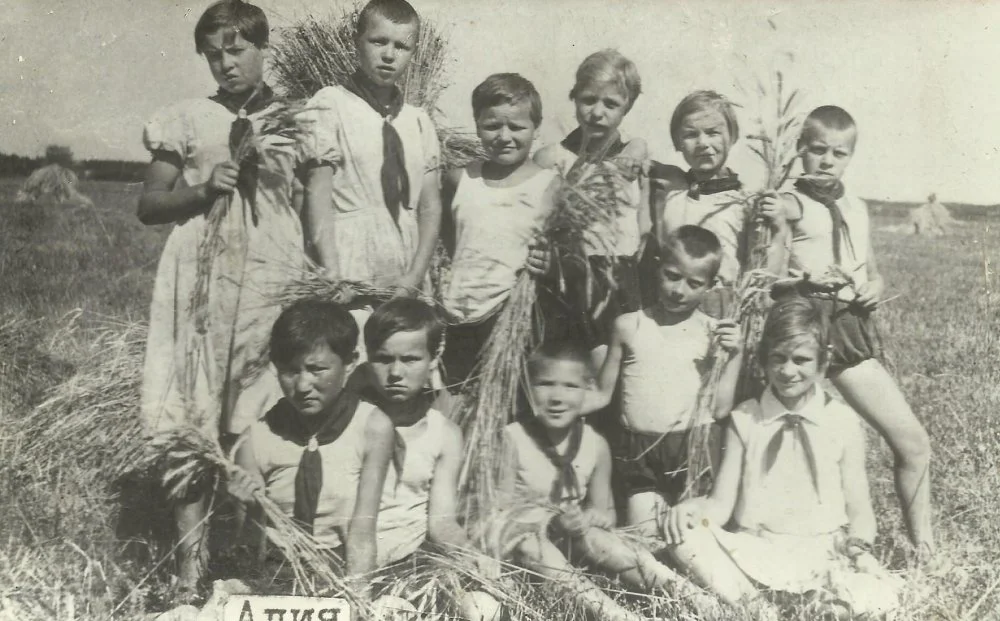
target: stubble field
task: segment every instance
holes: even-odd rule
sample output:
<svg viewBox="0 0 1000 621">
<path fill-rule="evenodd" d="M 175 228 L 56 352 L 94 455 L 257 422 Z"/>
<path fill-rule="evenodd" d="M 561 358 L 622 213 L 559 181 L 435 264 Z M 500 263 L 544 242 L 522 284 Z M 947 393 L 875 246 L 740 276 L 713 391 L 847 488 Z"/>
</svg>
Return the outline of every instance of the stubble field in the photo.
<svg viewBox="0 0 1000 621">
<path fill-rule="evenodd" d="M 111 496 L 124 490 L 100 484 L 116 465 L 61 459 L 62 449 L 80 442 L 71 433 L 48 442 L 51 454 L 31 454 L 32 436 L 39 433 L 34 408 L 77 371 L 86 371 L 113 351 L 141 351 L 141 323 L 146 318 L 159 252 L 169 230 L 165 227 L 144 227 L 133 217 L 139 187 L 108 183 L 82 183 L 80 189 L 94 200 L 94 208 L 13 205 L 17 180 L 0 180 L 0 619 L 85 619 L 136 618 L 167 591 L 163 544 L 146 542 L 155 527 L 135 528 L 126 534 L 118 525 L 119 503 Z M 996 351 L 1000 324 L 1000 214 L 956 210 L 959 226 L 945 237 L 929 238 L 878 230 L 874 244 L 893 299 L 880 312 L 894 372 L 933 442 L 934 525 L 950 569 L 935 577 L 907 568 L 907 548 L 892 483 L 890 451 L 873 433 L 869 433 L 869 473 L 879 526 L 878 554 L 908 581 L 903 619 L 1000 619 L 1000 357 Z M 875 218 L 876 229 L 901 223 L 899 209 Z M 115 428 L 88 434 L 115 443 Z M 136 414 L 123 409 L 122 421 Z M 129 535 L 142 535 L 128 545 Z"/>
</svg>

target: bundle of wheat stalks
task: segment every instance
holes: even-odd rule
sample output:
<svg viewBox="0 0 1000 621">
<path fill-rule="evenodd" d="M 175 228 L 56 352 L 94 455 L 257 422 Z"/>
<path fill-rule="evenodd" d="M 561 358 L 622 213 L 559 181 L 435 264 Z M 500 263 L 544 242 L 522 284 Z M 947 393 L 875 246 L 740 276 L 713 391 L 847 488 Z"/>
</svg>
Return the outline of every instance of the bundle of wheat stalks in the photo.
<svg viewBox="0 0 1000 621">
<path fill-rule="evenodd" d="M 748 135 L 749 148 L 761 161 L 767 176 L 764 188 L 760 191 L 746 194 L 742 197 L 749 211 L 747 243 L 748 255 L 745 259 L 744 269 L 735 288 L 735 301 L 726 319 L 740 324 L 743 358 L 737 398 L 752 398 L 764 379 L 755 355 L 770 302 L 771 288 L 779 276 L 768 269 L 768 252 L 772 242 L 770 226 L 760 216 L 759 201 L 763 193 L 779 190 L 787 181 L 800 154 L 797 144 L 805 116 L 800 107 L 801 91 L 787 87 L 787 66 L 794 58 L 787 53 L 782 62 L 765 76 L 749 70 L 744 76 L 752 76 L 753 84 L 738 83 L 743 96 L 753 102 L 748 107 L 754 111 L 751 121 L 755 130 Z M 708 444 L 708 426 L 695 426 L 689 445 L 689 460 L 688 494 L 694 494 L 700 491 L 697 487 L 711 469 Z M 697 410 L 700 420 L 711 420 L 711 413 L 715 411 L 716 390 L 727 362 L 726 356 L 719 351 L 712 367 L 705 377 L 699 396 Z"/>
<path fill-rule="evenodd" d="M 79 192 L 76 187 L 78 182 L 77 176 L 73 171 L 58 164 L 52 163 L 36 170 L 30 175 L 19 190 L 15 199 L 16 203 L 34 203 L 44 199 L 49 199 L 59 203 L 73 203 L 85 206 L 91 206 L 92 202 L 89 198 Z"/>
<path fill-rule="evenodd" d="M 360 8 L 356 5 L 350 9 L 320 18 L 311 15 L 292 25 L 281 29 L 272 49 L 272 66 L 277 86 L 292 98 L 307 99 L 322 87 L 348 83 L 358 67 L 354 42 L 355 28 Z M 427 110 L 434 118 L 442 153 L 442 165 L 445 169 L 462 167 L 482 155 L 480 144 L 474 134 L 446 126 L 437 107 L 437 102 L 446 85 L 447 37 L 430 19 L 422 19 L 418 43 L 407 72 L 399 84 L 407 103 Z"/>
</svg>

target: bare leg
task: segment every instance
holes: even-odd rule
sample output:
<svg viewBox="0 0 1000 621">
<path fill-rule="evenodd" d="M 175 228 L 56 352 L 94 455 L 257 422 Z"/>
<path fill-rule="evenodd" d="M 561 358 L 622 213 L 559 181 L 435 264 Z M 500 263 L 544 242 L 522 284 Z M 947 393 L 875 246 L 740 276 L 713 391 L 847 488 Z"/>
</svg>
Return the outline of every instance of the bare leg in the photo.
<svg viewBox="0 0 1000 621">
<path fill-rule="evenodd" d="M 571 591 L 581 604 L 598 618 L 616 621 L 640 621 L 640 617 L 617 604 L 610 597 L 583 575 L 576 567 L 572 566 L 559 549 L 550 541 L 542 537 L 531 537 L 524 540 L 518 547 L 518 551 L 525 564 L 546 578 L 555 581 Z"/>
<path fill-rule="evenodd" d="M 637 527 L 643 535 L 649 537 L 660 538 L 658 526 L 658 517 L 664 509 L 665 501 L 657 492 L 650 491 L 637 493 L 629 496 L 627 506 L 627 521 L 628 525 Z"/>
<path fill-rule="evenodd" d="M 910 536 L 915 545 L 931 553 L 936 549 L 932 532 L 929 468 L 931 448 L 928 435 L 912 411 L 895 381 L 878 360 L 871 359 L 843 371 L 831 379 L 847 403 L 878 431 L 887 442 L 894 454 L 896 488 Z"/>
<path fill-rule="evenodd" d="M 199 581 L 206 571 L 208 560 L 208 540 L 208 497 L 203 495 L 192 502 L 182 502 L 176 506 L 174 512 L 178 535 L 178 546 L 177 550 L 179 581 L 179 588 L 187 590 L 196 589 Z"/>
<path fill-rule="evenodd" d="M 722 549 L 709 529 L 698 526 L 685 532 L 685 540 L 682 544 L 668 548 L 669 552 L 679 564 L 687 570 L 695 580 L 720 596 L 723 600 L 732 605 L 742 604 L 759 596 L 759 592 L 726 552 Z"/>
</svg>

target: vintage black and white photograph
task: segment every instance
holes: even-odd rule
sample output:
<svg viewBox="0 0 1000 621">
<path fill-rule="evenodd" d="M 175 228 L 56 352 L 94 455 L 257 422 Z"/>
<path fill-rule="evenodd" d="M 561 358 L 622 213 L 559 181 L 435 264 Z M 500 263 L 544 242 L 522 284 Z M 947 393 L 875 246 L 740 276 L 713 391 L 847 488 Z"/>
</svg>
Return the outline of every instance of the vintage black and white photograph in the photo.
<svg viewBox="0 0 1000 621">
<path fill-rule="evenodd" d="M 49 621 L 639 621 L 1000 620 L 1000 276 L 1000 72 L 1000 2 L 721 0 L 7 0 L 0 16 L 0 620 Z"/>
</svg>

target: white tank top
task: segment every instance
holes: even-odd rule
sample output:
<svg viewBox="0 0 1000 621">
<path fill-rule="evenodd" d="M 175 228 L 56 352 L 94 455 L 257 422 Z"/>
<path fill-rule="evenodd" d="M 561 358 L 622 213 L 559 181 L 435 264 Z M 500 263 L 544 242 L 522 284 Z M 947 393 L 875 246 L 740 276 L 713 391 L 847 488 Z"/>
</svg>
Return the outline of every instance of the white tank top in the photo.
<svg viewBox="0 0 1000 621">
<path fill-rule="evenodd" d="M 624 426 L 629 430 L 642 433 L 662 433 L 686 429 L 696 422 L 693 418 L 702 381 L 701 373 L 711 346 L 714 320 L 697 310 L 686 320 L 674 325 L 660 326 L 643 311 L 625 315 L 638 321 L 631 345 L 624 353 L 621 372 L 622 390 L 622 418 Z"/>
<path fill-rule="evenodd" d="M 314 526 L 314 535 L 319 542 L 331 548 L 336 548 L 344 544 L 348 524 L 354 511 L 365 448 L 365 432 L 369 416 L 376 406 L 361 400 L 351 421 L 340 437 L 331 443 L 318 447 L 322 460 L 323 485 L 320 491 Z M 264 480 L 266 495 L 276 502 L 283 512 L 290 516 L 294 514 L 295 478 L 304 448 L 273 433 L 263 419 L 250 425 L 249 441 Z"/>
<path fill-rule="evenodd" d="M 430 409 L 423 420 L 408 427 L 396 427 L 397 441 L 396 451 L 400 450 L 400 444 L 406 448 L 401 472 L 397 472 L 395 465 L 390 465 L 383 490 L 377 526 L 377 556 L 379 566 L 398 561 L 415 552 L 427 537 L 429 497 L 436 465 L 441 454 L 446 419 L 438 410 Z"/>
<path fill-rule="evenodd" d="M 497 188 L 486 185 L 481 173 L 481 164 L 475 163 L 463 171 L 452 203 L 452 216 L 455 224 L 456 246 L 450 270 L 450 280 L 445 288 L 442 303 L 453 316 L 464 322 L 474 322 L 487 316 L 507 298 L 517 278 L 517 272 L 524 267 L 528 253 L 528 246 L 542 225 L 552 205 L 544 204 L 546 192 L 556 175 L 554 171 L 542 170 L 514 187 Z"/>
<path fill-rule="evenodd" d="M 555 481 L 559 474 L 555 466 L 524 428 L 519 421 L 508 425 L 505 429 L 506 441 L 512 443 L 517 457 L 515 486 L 518 493 L 548 501 Z M 585 499 L 590 481 L 596 468 L 598 453 L 597 432 L 585 423 L 579 450 L 572 463 L 575 472 L 581 495 L 575 502 L 581 503 Z M 571 490 L 565 490 L 566 501 Z"/>
</svg>

